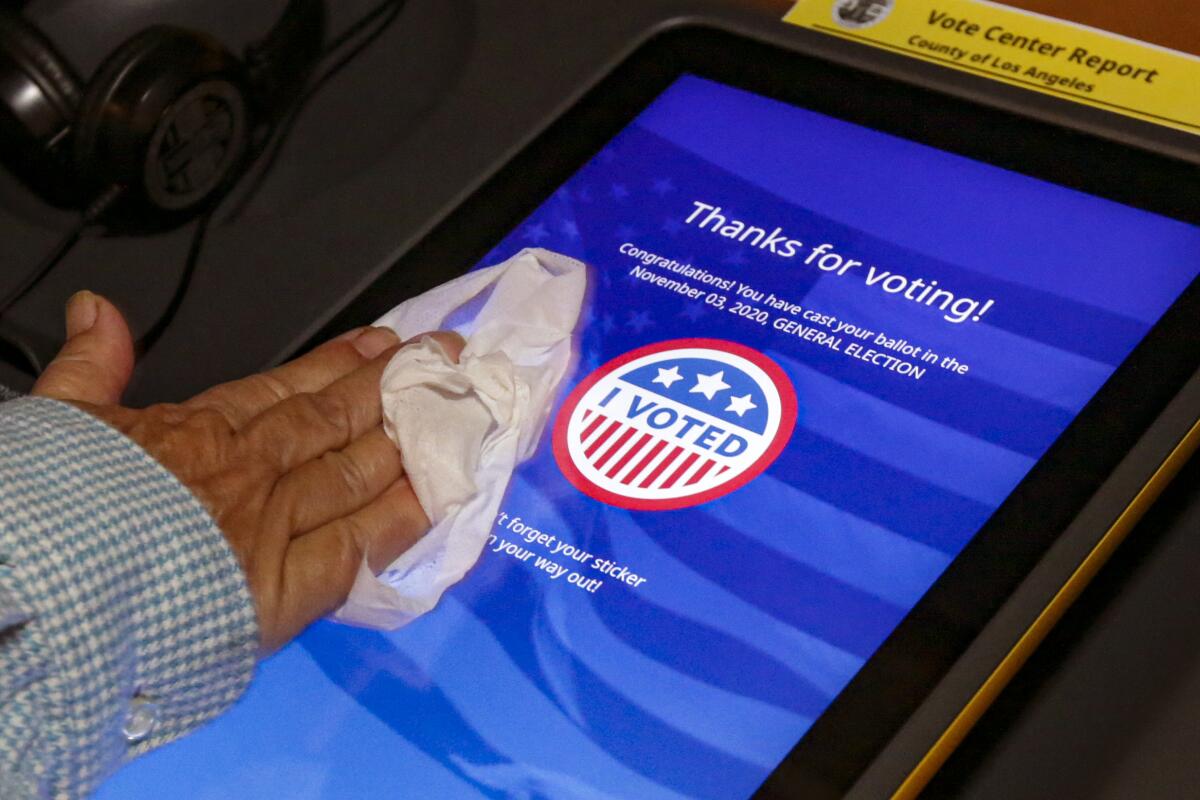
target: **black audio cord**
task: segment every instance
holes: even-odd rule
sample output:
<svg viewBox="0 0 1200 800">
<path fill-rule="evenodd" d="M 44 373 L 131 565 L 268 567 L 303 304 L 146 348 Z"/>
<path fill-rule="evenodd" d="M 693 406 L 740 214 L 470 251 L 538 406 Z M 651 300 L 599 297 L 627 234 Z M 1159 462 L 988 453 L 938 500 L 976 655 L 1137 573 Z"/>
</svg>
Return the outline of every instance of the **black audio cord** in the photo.
<svg viewBox="0 0 1200 800">
<path fill-rule="evenodd" d="M 85 209 L 76 223 L 59 241 L 40 263 L 27 274 L 18 285 L 8 292 L 0 301 L 0 319 L 4 316 L 12 307 L 26 296 L 78 243 L 86 229 L 97 223 L 102 215 L 123 195 L 125 190 L 123 186 L 113 186 L 103 192 Z"/>
<path fill-rule="evenodd" d="M 210 210 L 199 219 L 193 231 L 184 265 L 183 271 L 178 281 L 174 292 L 166 307 L 153 324 L 138 340 L 135 345 L 139 355 L 143 355 L 155 345 L 173 320 L 190 288 L 214 212 Z"/>
<path fill-rule="evenodd" d="M 409 0 L 384 0 L 327 45 L 321 56 L 321 61 L 327 59 L 364 31 L 368 31 L 365 36 L 316 78 L 293 103 L 273 132 L 251 182 L 238 199 L 235 206 L 221 222 L 228 223 L 237 220 L 242 216 L 273 170 L 295 125 L 313 97 L 333 78 L 364 50 L 377 40 L 401 14 Z M 373 23 L 377 23 L 373 29 L 367 30 Z"/>
<path fill-rule="evenodd" d="M 382 23 L 382 28 L 386 28 L 404 8 L 409 0 L 382 0 L 380 2 L 330 42 L 325 48 L 321 58 L 327 57 L 335 51 L 339 49 L 381 17 L 386 16 L 386 21 Z M 355 53 L 360 52 L 362 48 L 370 43 L 366 42 L 355 47 Z M 378 30 L 370 35 L 375 37 L 380 31 Z"/>
</svg>

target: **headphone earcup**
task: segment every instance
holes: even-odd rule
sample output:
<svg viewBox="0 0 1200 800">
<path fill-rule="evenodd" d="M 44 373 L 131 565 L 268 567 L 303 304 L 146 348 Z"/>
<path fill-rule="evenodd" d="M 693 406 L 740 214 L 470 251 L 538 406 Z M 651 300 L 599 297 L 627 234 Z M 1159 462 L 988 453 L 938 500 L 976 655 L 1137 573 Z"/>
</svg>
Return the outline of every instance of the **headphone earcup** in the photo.
<svg viewBox="0 0 1200 800">
<path fill-rule="evenodd" d="M 79 199 L 71 169 L 72 162 L 65 144 L 79 108 L 83 91 L 79 80 L 71 67 L 42 32 L 15 12 L 0 9 L 0 158 L 8 169 L 47 201 L 60 206 L 74 205 Z"/>
<path fill-rule="evenodd" d="M 244 73 L 240 62 L 211 37 L 179 28 L 154 26 L 131 38 L 106 59 L 89 84 L 80 104 L 73 146 L 75 168 L 91 192 L 98 193 L 119 184 L 126 193 L 105 221 L 108 232 L 148 232 L 182 223 L 199 208 L 214 200 L 236 177 L 246 155 L 251 123 Z"/>
</svg>

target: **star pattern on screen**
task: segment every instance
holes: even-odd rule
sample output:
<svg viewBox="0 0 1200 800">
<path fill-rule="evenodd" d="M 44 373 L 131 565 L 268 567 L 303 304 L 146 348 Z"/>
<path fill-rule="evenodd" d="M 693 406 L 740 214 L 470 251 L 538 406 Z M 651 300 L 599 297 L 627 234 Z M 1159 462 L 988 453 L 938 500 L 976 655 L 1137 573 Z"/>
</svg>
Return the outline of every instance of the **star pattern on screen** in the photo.
<svg viewBox="0 0 1200 800">
<path fill-rule="evenodd" d="M 658 375 L 652 382 L 661 384 L 669 389 L 674 383 L 684 379 L 680 373 L 678 366 L 674 366 L 669 369 L 662 368 L 658 368 Z"/>
<path fill-rule="evenodd" d="M 712 374 L 697 374 L 696 379 L 696 383 L 689 391 L 692 393 L 698 393 L 703 395 L 709 400 L 713 400 L 716 394 L 730 388 L 730 385 L 724 381 L 724 370 L 719 370 Z"/>
<path fill-rule="evenodd" d="M 669 177 L 662 177 L 654 180 L 651 185 L 651 191 L 660 196 L 664 196 L 676 190 L 675 186 Z"/>
<path fill-rule="evenodd" d="M 641 333 L 655 324 L 649 312 L 642 310 L 639 311 L 631 311 L 625 325 L 637 333 Z"/>
<path fill-rule="evenodd" d="M 730 396 L 729 404 L 725 409 L 726 412 L 730 412 L 737 413 L 739 417 L 743 417 L 746 412 L 758 407 L 751 398 L 750 394 L 746 394 L 741 396 Z"/>
</svg>

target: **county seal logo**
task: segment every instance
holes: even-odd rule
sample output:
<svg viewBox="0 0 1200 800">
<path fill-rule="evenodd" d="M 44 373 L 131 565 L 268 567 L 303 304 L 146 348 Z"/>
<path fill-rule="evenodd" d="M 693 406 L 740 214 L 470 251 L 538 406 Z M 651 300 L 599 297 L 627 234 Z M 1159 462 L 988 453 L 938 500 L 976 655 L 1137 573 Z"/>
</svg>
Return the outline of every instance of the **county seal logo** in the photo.
<svg viewBox="0 0 1200 800">
<path fill-rule="evenodd" d="M 798 404 L 790 381 L 776 363 L 753 349 L 725 340 L 689 338 L 660 342 L 636 349 L 601 366 L 585 379 L 566 400 L 556 420 L 553 445 L 559 468 L 577 488 L 594 498 L 618 507 L 640 510 L 665 510 L 694 506 L 722 496 L 749 482 L 773 462 L 792 435 Z"/>
<path fill-rule="evenodd" d="M 860 29 L 872 26 L 882 21 L 892 10 L 896 0 L 835 0 L 833 7 L 833 19 L 840 26 L 852 29 Z"/>
</svg>

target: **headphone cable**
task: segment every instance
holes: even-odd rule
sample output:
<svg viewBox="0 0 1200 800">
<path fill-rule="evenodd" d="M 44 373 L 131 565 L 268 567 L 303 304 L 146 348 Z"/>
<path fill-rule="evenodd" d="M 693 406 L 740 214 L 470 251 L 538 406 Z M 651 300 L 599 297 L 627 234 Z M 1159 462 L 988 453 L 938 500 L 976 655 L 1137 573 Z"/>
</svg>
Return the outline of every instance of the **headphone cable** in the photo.
<svg viewBox="0 0 1200 800">
<path fill-rule="evenodd" d="M 330 42 L 324 49 L 321 58 L 325 58 L 341 47 L 382 16 L 387 15 L 387 20 L 381 24 L 380 28 L 386 28 L 403 9 L 409 0 L 382 0 L 380 2 Z M 367 41 L 354 48 L 356 53 L 371 42 Z M 380 31 L 376 30 L 369 38 L 373 38 Z"/>
<path fill-rule="evenodd" d="M 191 285 L 215 210 L 211 209 L 201 216 L 192 234 L 183 270 L 170 300 L 151 327 L 137 340 L 136 347 L 139 355 L 146 353 L 154 346 L 173 321 Z"/>
<path fill-rule="evenodd" d="M 327 83 L 385 32 L 400 15 L 409 0 L 383 0 L 379 4 L 339 35 L 325 47 L 320 59 L 326 60 L 374 23 L 379 23 L 351 48 L 317 76 L 296 99 L 277 125 L 260 157 L 255 173 L 250 183 L 237 199 L 235 205 L 222 221 L 227 224 L 236 220 L 242 216 L 273 170 L 286 142 L 299 118 L 311 100 Z"/>
<path fill-rule="evenodd" d="M 37 286 L 47 274 L 68 255 L 79 241 L 87 228 L 96 223 L 103 214 L 124 194 L 125 188 L 119 185 L 114 185 L 103 192 L 85 209 L 76 223 L 47 254 L 38 265 L 27 274 L 18 285 L 8 292 L 0 301 L 0 318 Z"/>
</svg>

